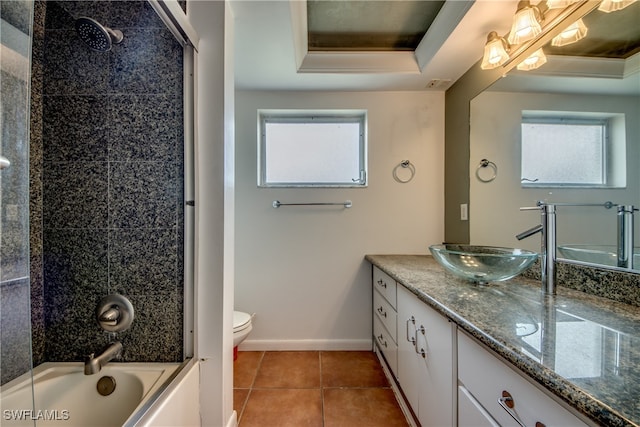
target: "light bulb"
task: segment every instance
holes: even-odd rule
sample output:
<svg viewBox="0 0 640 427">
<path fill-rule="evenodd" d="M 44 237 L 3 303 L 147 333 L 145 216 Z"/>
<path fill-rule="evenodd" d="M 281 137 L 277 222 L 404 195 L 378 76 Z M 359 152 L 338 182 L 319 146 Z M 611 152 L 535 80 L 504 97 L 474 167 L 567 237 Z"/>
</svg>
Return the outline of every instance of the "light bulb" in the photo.
<svg viewBox="0 0 640 427">
<path fill-rule="evenodd" d="M 518 9 L 514 17 L 512 27 L 508 37 L 508 42 L 512 45 L 520 44 L 534 38 L 541 33 L 540 16 L 539 8 L 530 6 L 529 0 L 521 0 L 518 5 Z"/>
<path fill-rule="evenodd" d="M 539 49 L 531 55 L 520 63 L 517 67 L 517 69 L 523 71 L 527 71 L 532 70 L 538 68 L 547 62 L 547 59 L 542 49 Z"/>
<path fill-rule="evenodd" d="M 498 36 L 497 32 L 493 31 L 489 33 L 485 46 L 483 58 L 481 65 L 481 69 L 493 69 L 505 63 L 509 58 L 508 51 L 509 47 L 502 37 Z"/>
<path fill-rule="evenodd" d="M 562 46 L 570 44 L 576 42 L 580 40 L 586 36 L 588 30 L 581 18 L 568 27 L 562 32 L 558 35 L 552 39 L 552 46 Z"/>
</svg>

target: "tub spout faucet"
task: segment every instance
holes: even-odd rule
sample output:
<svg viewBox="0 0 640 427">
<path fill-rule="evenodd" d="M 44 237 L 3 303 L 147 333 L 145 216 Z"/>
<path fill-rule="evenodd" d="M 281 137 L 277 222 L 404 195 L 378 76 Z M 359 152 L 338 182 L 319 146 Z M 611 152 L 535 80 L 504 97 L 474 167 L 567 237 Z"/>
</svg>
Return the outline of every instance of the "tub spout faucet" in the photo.
<svg viewBox="0 0 640 427">
<path fill-rule="evenodd" d="M 104 366 L 110 361 L 119 356 L 122 350 L 122 345 L 120 341 L 115 341 L 106 346 L 96 357 L 94 353 L 92 353 L 85 358 L 84 369 L 84 375 L 91 375 L 99 372 L 103 366 Z"/>
</svg>

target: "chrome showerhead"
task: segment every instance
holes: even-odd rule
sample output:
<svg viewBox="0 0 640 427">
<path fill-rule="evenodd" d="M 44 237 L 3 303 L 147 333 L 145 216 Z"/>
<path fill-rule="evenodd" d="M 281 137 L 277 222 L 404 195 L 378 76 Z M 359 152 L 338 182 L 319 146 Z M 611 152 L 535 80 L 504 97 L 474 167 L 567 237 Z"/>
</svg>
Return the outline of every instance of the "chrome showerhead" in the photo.
<svg viewBox="0 0 640 427">
<path fill-rule="evenodd" d="M 114 43 L 117 44 L 121 43 L 123 39 L 123 33 L 119 30 L 113 30 L 102 25 L 94 19 L 86 17 L 82 17 L 75 20 L 75 25 L 78 36 L 93 50 L 104 52 L 109 51 Z"/>
</svg>

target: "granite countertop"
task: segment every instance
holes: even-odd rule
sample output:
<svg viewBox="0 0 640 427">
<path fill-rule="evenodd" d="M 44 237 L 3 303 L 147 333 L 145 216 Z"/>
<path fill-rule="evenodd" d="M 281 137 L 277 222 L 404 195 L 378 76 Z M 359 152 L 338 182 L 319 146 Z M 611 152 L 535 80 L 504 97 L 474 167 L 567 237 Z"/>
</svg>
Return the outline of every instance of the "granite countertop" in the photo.
<svg viewBox="0 0 640 427">
<path fill-rule="evenodd" d="M 544 296 L 539 282 L 519 277 L 507 281 L 481 286 L 460 279 L 447 272 L 429 255 L 367 255 L 366 259 L 389 275 L 428 304 L 516 367 L 522 372 L 598 424 L 610 426 L 640 426 L 640 308 L 565 288 L 559 286 L 556 297 Z"/>
</svg>

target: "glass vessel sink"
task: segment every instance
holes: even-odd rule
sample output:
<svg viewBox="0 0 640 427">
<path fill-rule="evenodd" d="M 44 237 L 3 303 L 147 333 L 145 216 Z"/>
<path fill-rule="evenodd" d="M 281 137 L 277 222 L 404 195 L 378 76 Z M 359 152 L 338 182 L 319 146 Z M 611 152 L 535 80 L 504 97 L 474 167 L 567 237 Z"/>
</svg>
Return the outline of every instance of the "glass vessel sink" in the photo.
<svg viewBox="0 0 640 427">
<path fill-rule="evenodd" d="M 573 245 L 557 246 L 558 258 L 563 258 L 571 260 L 579 261 L 609 266 L 617 266 L 617 249 L 615 245 L 584 245 L 577 244 Z M 640 248 L 634 248 L 633 263 L 635 268 L 640 267 Z"/>
<path fill-rule="evenodd" d="M 452 273 L 465 279 L 481 284 L 496 281 L 502 281 L 515 277 L 533 264 L 538 257 L 536 252 L 519 249 L 498 247 L 451 244 L 433 245 L 428 248 L 436 261 Z"/>
</svg>

